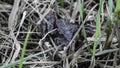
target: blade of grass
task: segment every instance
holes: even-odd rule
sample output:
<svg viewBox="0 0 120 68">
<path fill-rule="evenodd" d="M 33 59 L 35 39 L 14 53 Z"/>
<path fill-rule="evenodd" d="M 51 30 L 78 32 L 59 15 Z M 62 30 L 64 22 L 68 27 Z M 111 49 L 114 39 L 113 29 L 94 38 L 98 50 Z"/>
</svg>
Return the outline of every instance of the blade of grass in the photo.
<svg viewBox="0 0 120 68">
<path fill-rule="evenodd" d="M 83 23 L 84 13 L 84 4 L 83 0 L 81 1 L 82 0 L 78 0 L 79 9 L 80 13 L 80 17 L 81 17 Z M 87 44 L 87 49 L 92 56 L 92 52 L 88 43 L 86 33 L 84 25 L 83 26 L 82 32 L 84 37 Z"/>
<path fill-rule="evenodd" d="M 86 33 L 84 25 L 82 31 L 82 32 L 86 42 L 87 48 L 87 49 L 92 56 L 92 51 L 90 47 L 88 42 Z"/>
<path fill-rule="evenodd" d="M 50 48 L 50 49 L 40 52 L 37 53 L 33 55 L 31 55 L 27 57 L 23 58 L 23 62 L 24 61 L 28 60 L 36 56 L 40 55 L 44 53 L 46 53 L 54 49 L 55 48 Z M 19 62 L 20 64 L 20 60 L 16 60 L 18 61 L 15 61 L 9 64 L 1 66 L 0 68 L 9 68 L 13 66 L 18 64 Z"/>
<path fill-rule="evenodd" d="M 115 11 L 116 13 L 119 9 L 120 11 L 120 0 L 116 0 L 116 6 Z"/>
<path fill-rule="evenodd" d="M 24 42 L 22 51 L 21 55 L 20 60 L 19 68 L 22 68 L 23 66 L 23 64 L 22 64 L 25 52 L 28 41 L 30 34 L 31 33 L 29 33 L 31 30 L 31 25 L 29 31 L 29 32 L 28 32 Z"/>
<path fill-rule="evenodd" d="M 113 33 L 112 26 L 112 22 L 108 16 L 106 23 L 105 21 L 105 29 L 104 30 L 106 34 L 106 40 L 104 45 L 104 49 L 109 49 L 111 45 L 113 38 Z"/>
<path fill-rule="evenodd" d="M 98 56 L 109 53 L 116 51 L 120 50 L 118 49 L 120 48 L 116 49 L 112 49 L 104 50 L 101 52 L 96 53 L 95 56 Z"/>
<path fill-rule="evenodd" d="M 97 14 L 96 25 L 96 29 L 94 42 L 93 48 L 92 57 L 91 56 L 92 61 L 91 64 L 95 62 L 93 62 L 94 60 L 94 59 L 96 51 L 97 43 L 99 38 L 100 30 L 100 25 L 101 27 L 100 20 L 100 14 L 102 6 L 103 0 L 100 0 L 98 13 Z"/>
<path fill-rule="evenodd" d="M 116 0 L 116 5 L 114 13 L 114 17 L 116 17 L 118 13 L 119 10 L 120 12 L 120 6 L 119 8 L 120 0 Z"/>
<path fill-rule="evenodd" d="M 54 48 L 50 48 L 41 52 L 39 52 L 33 55 L 31 55 L 27 57 L 23 58 L 22 62 L 30 59 L 33 57 L 46 53 L 52 50 L 54 50 Z M 19 64 L 21 60 L 16 60 L 18 61 L 13 61 L 12 63 L 5 65 L 1 66 L 0 68 L 9 68 L 18 64 L 18 62 Z M 41 40 L 41 41 L 44 40 L 45 37 L 50 33 L 56 30 L 57 29 L 55 29 L 51 31 L 46 34 Z M 57 46 L 57 48 L 61 47 L 62 46 Z M 33 30 L 32 29 L 32 31 L 33 31 Z"/>
<path fill-rule="evenodd" d="M 60 0 L 60 4 L 63 8 L 64 6 L 64 0 Z"/>
<path fill-rule="evenodd" d="M 79 6 L 80 16 L 82 20 L 83 21 L 84 16 L 83 18 L 84 10 L 83 0 L 81 1 L 82 0 L 78 0 L 78 6 L 79 4 L 78 8 Z"/>
<path fill-rule="evenodd" d="M 106 19 L 105 26 L 105 30 L 104 28 L 106 35 L 106 40 L 104 45 L 104 49 L 109 49 L 111 45 L 112 42 L 111 42 L 113 38 L 111 37 L 113 37 L 113 33 L 112 29 L 113 21 L 112 16 L 113 18 L 112 14 L 113 10 L 113 0 L 108 0 L 108 13 L 109 15 Z"/>
<path fill-rule="evenodd" d="M 120 10 L 119 4 L 120 4 L 120 0 L 117 0 L 115 1 L 116 2 L 116 6 L 114 11 L 114 15 L 112 16 L 112 25 L 114 22 L 116 17 L 118 16 L 119 14 L 118 14 Z M 109 11 L 111 12 L 112 11 L 111 8 L 113 7 L 112 5 L 114 4 L 111 3 L 113 2 L 113 0 L 109 0 L 108 3 L 109 4 Z M 118 23 L 120 25 L 120 20 L 118 20 Z M 112 13 L 110 13 L 111 15 Z M 112 5 L 111 4 L 112 4 Z"/>
<path fill-rule="evenodd" d="M 108 7 L 110 14 L 112 14 L 113 8 L 113 0 L 108 0 Z"/>
<path fill-rule="evenodd" d="M 119 17 L 120 13 L 120 9 L 119 4 L 120 6 L 120 0 L 116 0 L 116 8 L 115 8 L 113 20 L 115 20 L 116 17 L 117 21 L 117 22 L 119 25 L 120 27 L 120 15 Z"/>
</svg>

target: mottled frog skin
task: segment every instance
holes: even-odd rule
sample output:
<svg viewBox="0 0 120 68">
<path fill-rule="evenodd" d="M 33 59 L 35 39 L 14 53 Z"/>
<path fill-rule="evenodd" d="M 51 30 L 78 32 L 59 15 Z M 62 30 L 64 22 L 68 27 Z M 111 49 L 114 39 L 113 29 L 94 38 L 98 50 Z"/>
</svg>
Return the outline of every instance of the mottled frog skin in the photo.
<svg viewBox="0 0 120 68">
<path fill-rule="evenodd" d="M 72 39 L 73 35 L 76 31 L 78 29 L 77 25 L 70 23 L 69 20 L 65 19 L 58 19 L 56 22 L 56 26 L 57 24 L 59 34 L 65 35 L 63 36 L 69 41 Z"/>
<path fill-rule="evenodd" d="M 38 32 L 41 32 L 42 36 L 44 36 L 46 33 L 54 29 L 55 27 L 54 25 L 55 25 L 55 22 L 56 20 L 55 20 L 56 19 L 55 16 L 53 14 L 48 14 L 45 18 L 45 19 L 43 19 L 43 21 L 40 23 L 40 26 L 38 27 Z M 46 19 L 46 20 L 45 20 Z"/>
<path fill-rule="evenodd" d="M 43 36 L 48 32 L 56 28 L 58 29 L 57 32 L 58 33 L 52 33 L 53 37 L 54 35 L 53 39 L 54 39 L 56 44 L 59 45 L 64 44 L 62 45 L 67 45 L 67 44 L 72 38 L 74 34 L 77 30 L 78 29 L 78 25 L 77 25 L 70 23 L 71 22 L 67 19 L 61 19 L 63 18 L 59 19 L 55 18 L 55 15 L 53 14 L 49 14 L 45 17 L 47 21 L 43 20 L 41 23 L 39 28 L 42 30 L 38 30 L 42 33 L 42 37 Z"/>
</svg>

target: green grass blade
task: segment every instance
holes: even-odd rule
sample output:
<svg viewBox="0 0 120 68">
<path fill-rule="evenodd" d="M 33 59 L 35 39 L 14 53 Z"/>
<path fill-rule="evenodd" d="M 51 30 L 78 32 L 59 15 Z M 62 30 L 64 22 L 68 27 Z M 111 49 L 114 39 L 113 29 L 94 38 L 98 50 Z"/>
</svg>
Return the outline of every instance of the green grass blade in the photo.
<svg viewBox="0 0 120 68">
<path fill-rule="evenodd" d="M 120 27 L 120 18 L 119 20 L 120 16 L 119 17 L 120 13 L 120 0 L 116 0 L 116 7 L 114 13 L 113 22 L 115 20 L 116 22 L 117 19 L 117 23 L 119 24 Z M 116 20 L 115 19 L 116 17 Z"/>
<path fill-rule="evenodd" d="M 116 0 L 116 6 L 115 11 L 116 13 L 119 9 L 120 11 L 120 0 Z"/>
<path fill-rule="evenodd" d="M 111 21 L 112 25 L 114 22 L 113 23 L 114 20 L 114 16 L 112 15 L 113 11 L 113 0 L 108 0 L 108 8 L 110 17 L 109 17 Z"/>
<path fill-rule="evenodd" d="M 82 31 L 82 32 L 86 42 L 87 48 L 87 49 L 92 56 L 92 51 L 87 40 L 87 37 L 84 25 Z"/>
<path fill-rule="evenodd" d="M 50 48 L 50 49 L 37 53 L 33 55 L 31 55 L 27 57 L 23 58 L 23 62 L 24 61 L 28 60 L 34 57 L 48 52 L 54 49 L 55 48 Z M 15 61 L 9 64 L 1 66 L 0 68 L 9 68 L 13 66 L 18 64 L 19 62 L 20 64 L 20 60 L 16 60 L 18 61 Z"/>
<path fill-rule="evenodd" d="M 60 0 L 60 4 L 63 8 L 64 6 L 64 0 Z"/>
<path fill-rule="evenodd" d="M 101 24 L 100 23 L 100 15 L 102 7 L 103 0 L 100 0 L 98 13 L 97 14 L 96 25 L 96 29 L 94 42 L 92 53 L 91 60 L 90 68 L 94 68 L 95 64 L 94 65 L 95 61 L 95 57 L 97 44 L 99 41 L 100 28 Z"/>
<path fill-rule="evenodd" d="M 98 12 L 97 16 L 96 27 L 96 29 L 95 38 L 93 47 L 93 51 L 92 58 L 94 58 L 96 51 L 97 44 L 100 31 L 100 14 Z"/>
<path fill-rule="evenodd" d="M 78 0 L 78 5 L 80 13 L 80 16 L 83 22 L 83 20 L 84 16 L 83 18 L 84 12 L 84 8 L 83 1 L 82 0 Z"/>
<path fill-rule="evenodd" d="M 30 33 L 29 34 L 28 32 L 24 42 L 22 51 L 21 55 L 20 60 L 19 68 L 22 68 L 23 64 L 22 64 L 25 52 L 28 41 Z M 31 31 L 31 25 L 30 27 L 29 33 Z"/>
<path fill-rule="evenodd" d="M 118 13 L 119 10 L 120 12 L 120 6 L 119 8 L 120 2 L 120 0 L 116 0 L 116 5 L 114 13 L 114 17 L 116 17 Z"/>
<path fill-rule="evenodd" d="M 94 43 L 93 49 L 92 60 L 94 59 L 96 51 L 97 44 L 100 32 L 100 25 L 101 27 L 100 20 L 100 14 L 102 6 L 103 0 L 100 0 L 99 10 L 98 10 L 96 22 L 96 30 Z"/>
<path fill-rule="evenodd" d="M 80 15 L 80 16 L 82 20 L 83 23 L 84 13 L 84 5 L 83 0 L 78 0 L 78 4 Z M 92 52 L 88 43 L 86 33 L 84 25 L 82 31 L 84 37 L 87 44 L 86 43 L 87 47 L 87 49 L 91 55 L 92 53 Z"/>
<path fill-rule="evenodd" d="M 113 8 L 113 0 L 108 0 L 108 7 L 110 14 L 112 14 Z"/>
<path fill-rule="evenodd" d="M 99 56 L 105 54 L 117 51 L 120 49 L 107 49 L 109 50 L 104 50 L 101 52 L 96 53 L 95 56 Z"/>
</svg>

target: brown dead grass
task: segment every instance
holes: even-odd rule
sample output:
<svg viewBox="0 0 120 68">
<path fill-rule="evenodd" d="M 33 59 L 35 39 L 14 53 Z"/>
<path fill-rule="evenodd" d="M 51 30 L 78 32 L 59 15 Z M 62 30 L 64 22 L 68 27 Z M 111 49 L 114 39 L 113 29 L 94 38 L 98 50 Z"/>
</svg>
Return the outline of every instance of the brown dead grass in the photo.
<svg viewBox="0 0 120 68">
<path fill-rule="evenodd" d="M 13 4 L 6 1 L 0 1 L 0 65 L 2 66 L 4 65 L 20 59 L 20 55 L 23 44 L 25 37 L 28 32 L 28 26 L 33 25 L 32 29 L 34 30 L 29 34 L 31 35 L 29 40 L 28 41 L 27 50 L 26 48 L 25 57 L 26 57 L 32 54 L 33 55 L 39 52 L 40 52 L 53 48 L 52 50 L 42 54 L 38 56 L 36 56 L 28 60 L 23 62 L 24 68 L 87 68 L 90 66 L 91 56 L 88 51 L 87 49 L 86 42 L 83 38 L 83 36 L 81 30 L 83 26 L 87 27 L 92 30 L 86 30 L 87 34 L 87 39 L 91 48 L 93 47 L 95 28 L 95 24 L 96 16 L 98 9 L 98 4 L 99 4 L 98 0 L 85 0 L 84 3 L 84 9 L 85 7 L 84 14 L 84 21 L 82 22 L 80 18 L 80 14 L 78 6 L 79 6 L 76 0 L 65 0 L 65 2 L 64 7 L 61 7 L 60 4 L 59 0 L 14 0 Z M 112 42 L 111 40 L 110 48 L 106 49 L 107 48 L 104 49 L 106 41 L 106 39 L 105 26 L 106 18 L 111 15 L 108 10 L 108 5 L 107 1 L 104 1 L 103 9 L 101 13 L 101 32 L 97 48 L 97 53 L 101 53 L 96 55 L 95 59 L 95 63 L 93 63 L 95 68 L 119 68 L 119 61 L 120 63 L 119 56 L 120 58 L 118 51 L 118 43 L 116 37 L 113 32 L 114 36 Z M 52 36 L 50 36 L 50 33 L 54 32 L 56 29 L 49 32 L 43 36 L 39 36 L 42 34 L 39 30 L 39 28 L 43 29 L 38 25 L 44 20 L 46 20 L 46 15 L 50 14 L 48 13 L 53 13 L 57 16 L 59 16 L 56 18 L 62 18 L 69 19 L 70 23 L 74 23 L 79 25 L 79 29 L 77 31 L 74 35 L 72 39 L 69 43 L 68 45 L 64 46 L 56 45 L 54 41 Z M 112 29 L 116 32 L 113 25 Z M 106 53 L 104 55 L 104 50 L 106 50 Z M 17 68 L 18 64 L 14 66 Z M 74 41 L 78 41 L 75 44 Z M 108 49 L 111 51 L 107 51 Z"/>
</svg>

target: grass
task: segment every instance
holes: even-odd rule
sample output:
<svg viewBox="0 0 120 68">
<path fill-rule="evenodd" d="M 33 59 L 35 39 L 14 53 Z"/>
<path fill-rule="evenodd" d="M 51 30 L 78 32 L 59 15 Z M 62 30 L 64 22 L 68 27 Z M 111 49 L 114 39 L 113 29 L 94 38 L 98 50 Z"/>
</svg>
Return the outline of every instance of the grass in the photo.
<svg viewBox="0 0 120 68">
<path fill-rule="evenodd" d="M 112 15 L 113 7 L 113 0 L 108 0 L 108 3 L 109 13 L 112 17 L 111 13 Z"/>
<path fill-rule="evenodd" d="M 93 48 L 91 60 L 92 60 L 91 64 L 93 64 L 91 66 L 95 67 L 93 66 L 94 64 L 93 65 L 95 58 L 96 48 L 98 44 L 100 35 L 100 29 L 101 25 L 100 20 L 101 11 L 103 4 L 103 0 L 100 0 L 99 8 L 96 18 L 97 16 L 96 23 L 96 27 L 95 38 Z"/>
<path fill-rule="evenodd" d="M 29 33 L 31 29 L 31 25 L 29 31 L 27 34 L 26 39 L 25 37 L 25 42 L 24 42 L 22 51 L 20 59 L 20 62 L 19 60 L 17 61 L 14 61 L 14 62 L 7 65 L 5 65 L 2 67 L 0 67 L 1 68 L 7 68 L 11 67 L 16 68 L 14 67 L 17 63 L 18 64 L 19 61 L 19 67 L 19 68 L 23 68 L 23 64 L 25 52 L 28 41 L 30 34 L 31 33 Z"/>
<path fill-rule="evenodd" d="M 115 12 L 119 11 L 120 9 L 119 4 L 120 6 L 120 1 L 118 0 L 116 1 L 116 5 Z"/>
<path fill-rule="evenodd" d="M 60 0 L 60 3 L 61 7 L 64 7 L 64 0 Z"/>
<path fill-rule="evenodd" d="M 78 5 L 80 14 L 80 18 L 81 18 L 83 24 L 84 16 L 84 9 L 85 11 L 84 6 L 83 0 L 81 1 L 82 0 L 78 0 Z M 90 54 L 92 55 L 92 53 L 91 49 L 87 40 L 87 36 L 84 25 L 83 26 L 82 32 L 86 42 L 87 48 Z"/>
<path fill-rule="evenodd" d="M 37 54 L 29 55 L 28 57 L 24 57 L 22 61 L 22 62 L 26 60 L 28 60 L 39 55 L 41 55 L 50 51 L 54 49 L 53 48 L 49 48 L 51 49 L 45 50 L 46 51 L 35 53 Z M 0 68 L 6 68 L 13 67 L 20 63 L 21 61 L 22 60 L 17 60 L 13 62 L 6 65 L 0 66 Z"/>
<path fill-rule="evenodd" d="M 116 2 L 116 8 L 115 8 L 113 20 L 115 20 L 115 18 L 117 18 L 117 22 L 120 26 L 120 21 L 119 17 L 120 11 L 120 6 L 119 8 L 120 1 L 118 0 Z"/>
<path fill-rule="evenodd" d="M 21 55 L 20 59 L 19 68 L 23 68 L 23 60 L 25 53 L 25 52 L 27 45 L 30 34 L 31 33 L 29 33 L 31 31 L 31 27 L 32 27 L 31 25 L 28 33 L 27 34 L 27 35 L 24 42 Z"/>
<path fill-rule="evenodd" d="M 84 16 L 83 18 L 84 14 L 84 5 L 83 0 L 78 0 L 78 5 L 80 13 L 81 20 L 83 21 L 83 20 Z"/>
<path fill-rule="evenodd" d="M 46 0 L 38 1 L 40 0 L 24 1 L 16 0 L 14 4 L 8 3 L 4 0 L 5 1 L 0 1 L 1 2 L 0 7 L 0 41 L 0 56 L 1 54 L 0 61 L 1 65 L 0 68 L 11 68 L 9 67 L 16 68 L 24 68 L 24 66 L 29 68 L 30 66 L 31 68 L 48 67 L 55 68 L 56 66 L 62 68 L 80 68 L 78 67 L 85 68 L 93 68 L 97 67 L 104 68 L 110 68 L 117 67 L 119 68 L 119 57 L 119 38 L 119 25 L 115 25 L 120 23 L 119 14 L 120 9 L 119 4 L 120 4 L 120 0 L 90 0 L 92 1 L 86 0 L 72 0 L 74 1 L 66 0 L 58 0 L 60 1 L 52 0 L 50 1 Z M 64 45 L 56 44 L 56 36 L 61 38 L 63 39 L 58 41 L 63 41 L 64 36 L 61 34 L 57 35 L 58 31 L 56 25 L 53 30 L 47 32 L 49 25 L 47 25 L 52 23 L 48 20 L 54 21 L 53 20 L 51 16 L 49 20 L 45 17 L 50 13 L 54 13 L 52 14 L 56 16 L 55 20 L 64 18 L 70 20 L 69 24 L 70 23 L 74 25 L 78 25 L 78 27 L 77 31 L 73 34 L 73 38 L 69 41 L 68 45 Z M 22 51 L 17 50 L 17 44 L 15 43 L 15 39 L 19 44 L 23 45 L 23 48 L 19 47 Z M 42 25 L 39 25 L 43 23 L 43 22 L 47 22 Z M 45 31 L 45 34 L 41 33 Z M 9 22 L 8 20 L 7 22 L 8 18 L 9 16 Z M 106 42 L 110 42 L 110 44 L 108 43 Z M 28 57 L 23 57 L 26 56 Z"/>
</svg>

